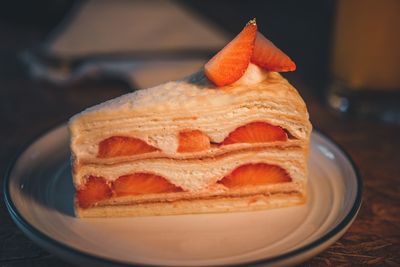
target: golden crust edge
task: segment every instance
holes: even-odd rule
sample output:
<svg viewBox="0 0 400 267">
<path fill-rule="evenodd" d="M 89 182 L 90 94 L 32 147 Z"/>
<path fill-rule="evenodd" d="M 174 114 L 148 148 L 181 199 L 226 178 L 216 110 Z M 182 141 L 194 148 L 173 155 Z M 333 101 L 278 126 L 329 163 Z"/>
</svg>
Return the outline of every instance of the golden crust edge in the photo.
<svg viewBox="0 0 400 267">
<path fill-rule="evenodd" d="M 75 215 L 79 218 L 95 218 L 118 217 L 131 217 L 154 216 L 177 215 L 212 213 L 242 212 L 262 210 L 287 207 L 300 205 L 306 203 L 306 194 L 298 192 L 292 192 L 290 193 L 282 193 L 270 195 L 258 194 L 242 197 L 224 197 L 209 199 L 181 200 L 172 202 L 165 202 L 145 203 L 130 205 L 118 205 L 95 207 L 84 209 L 75 206 Z"/>
</svg>

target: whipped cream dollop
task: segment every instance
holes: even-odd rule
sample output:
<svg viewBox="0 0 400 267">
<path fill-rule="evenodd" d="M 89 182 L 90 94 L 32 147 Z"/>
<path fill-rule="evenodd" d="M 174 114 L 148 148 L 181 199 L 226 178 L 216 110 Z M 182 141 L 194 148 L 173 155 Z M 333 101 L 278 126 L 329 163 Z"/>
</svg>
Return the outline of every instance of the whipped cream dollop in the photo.
<svg viewBox="0 0 400 267">
<path fill-rule="evenodd" d="M 259 83 L 267 79 L 270 72 L 263 69 L 254 64 L 250 63 L 247 69 L 241 78 L 234 83 L 232 84 L 236 86 L 247 85 L 251 85 Z"/>
</svg>

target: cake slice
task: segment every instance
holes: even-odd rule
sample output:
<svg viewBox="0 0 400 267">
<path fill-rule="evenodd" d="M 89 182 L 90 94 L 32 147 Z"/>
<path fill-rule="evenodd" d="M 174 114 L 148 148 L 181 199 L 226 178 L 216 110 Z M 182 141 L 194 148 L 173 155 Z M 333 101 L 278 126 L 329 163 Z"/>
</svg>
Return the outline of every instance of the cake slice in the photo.
<svg viewBox="0 0 400 267">
<path fill-rule="evenodd" d="M 304 203 L 306 199 L 307 171 L 307 158 L 311 128 L 305 103 L 296 90 L 277 71 L 295 70 L 295 64 L 258 31 L 255 21 L 250 21 L 239 35 L 209 61 L 202 70 L 182 80 L 168 82 L 155 87 L 136 91 L 87 109 L 70 120 L 71 145 L 73 168 L 73 181 L 76 189 L 75 208 L 77 217 L 102 217 L 180 214 L 214 212 L 246 211 L 288 206 Z"/>
</svg>

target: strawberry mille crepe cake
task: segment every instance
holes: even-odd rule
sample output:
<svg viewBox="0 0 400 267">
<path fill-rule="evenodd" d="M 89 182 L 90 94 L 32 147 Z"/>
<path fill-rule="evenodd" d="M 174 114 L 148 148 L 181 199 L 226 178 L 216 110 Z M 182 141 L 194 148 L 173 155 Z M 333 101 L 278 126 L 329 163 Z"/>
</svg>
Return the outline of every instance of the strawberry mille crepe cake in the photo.
<svg viewBox="0 0 400 267">
<path fill-rule="evenodd" d="M 104 217 L 162 215 L 242 211 L 248 211 L 296 205 L 304 203 L 306 199 L 307 171 L 307 158 L 311 127 L 305 104 L 296 90 L 278 72 L 293 71 L 296 67 L 289 57 L 258 32 L 256 22 L 252 19 L 240 33 L 207 63 L 202 70 L 182 80 L 168 82 L 155 87 L 136 91 L 87 109 L 70 119 L 71 144 L 73 168 L 73 181 L 76 189 L 75 208 L 77 217 Z"/>
</svg>

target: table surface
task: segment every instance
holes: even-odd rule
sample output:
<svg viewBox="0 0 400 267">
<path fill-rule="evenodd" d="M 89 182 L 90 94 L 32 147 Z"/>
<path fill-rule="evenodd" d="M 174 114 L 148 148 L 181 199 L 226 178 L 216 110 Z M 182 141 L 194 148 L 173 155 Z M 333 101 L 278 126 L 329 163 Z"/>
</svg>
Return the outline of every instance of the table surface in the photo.
<svg viewBox="0 0 400 267">
<path fill-rule="evenodd" d="M 357 218 L 344 236 L 328 249 L 301 266 L 352 265 L 375 265 L 400 266 L 400 162 L 400 126 L 362 119 L 342 118 L 328 110 L 323 103 L 300 78 L 292 81 L 307 102 L 313 125 L 327 134 L 348 152 L 358 167 L 364 180 L 363 204 Z M 89 106 L 120 95 L 130 90 L 125 83 L 114 81 L 89 81 L 62 87 L 42 82 L 33 81 L 27 77 L 17 59 L 18 53 L 40 37 L 17 25 L 12 30 L 6 25 L 0 25 L 0 86 L 0 179 L 3 179 L 3 175 L 11 159 L 22 145 L 36 135 L 57 124 L 65 121 L 74 114 Z M 12 221 L 7 211 L 1 193 L 0 210 L 0 266 L 70 266 L 70 264 L 43 250 L 25 236 Z"/>
</svg>

